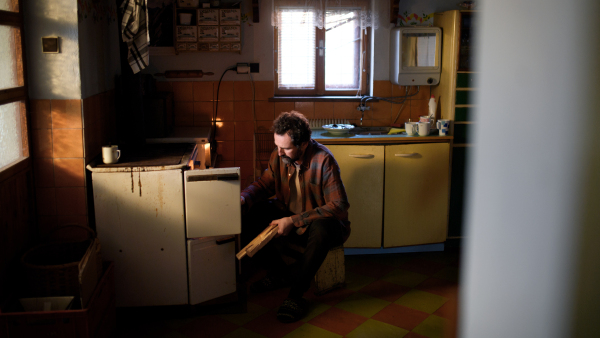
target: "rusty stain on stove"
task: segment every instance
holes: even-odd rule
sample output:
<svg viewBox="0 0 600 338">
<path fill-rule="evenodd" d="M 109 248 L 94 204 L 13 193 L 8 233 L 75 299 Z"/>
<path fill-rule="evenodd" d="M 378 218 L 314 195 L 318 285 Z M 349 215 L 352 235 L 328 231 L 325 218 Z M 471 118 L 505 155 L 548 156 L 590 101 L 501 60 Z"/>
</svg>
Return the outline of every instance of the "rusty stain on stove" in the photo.
<svg viewBox="0 0 600 338">
<path fill-rule="evenodd" d="M 138 178 L 139 194 L 140 198 L 142 195 L 142 190 L 141 177 L 141 173 L 142 172 L 138 171 Z"/>
</svg>

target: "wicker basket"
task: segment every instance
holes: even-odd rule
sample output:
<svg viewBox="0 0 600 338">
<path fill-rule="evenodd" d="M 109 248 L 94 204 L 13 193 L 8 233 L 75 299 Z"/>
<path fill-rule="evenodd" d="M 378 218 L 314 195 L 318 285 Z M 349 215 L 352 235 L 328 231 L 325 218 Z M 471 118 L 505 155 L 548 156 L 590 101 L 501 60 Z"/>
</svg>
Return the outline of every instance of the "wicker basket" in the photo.
<svg viewBox="0 0 600 338">
<path fill-rule="evenodd" d="M 77 242 L 61 242 L 42 244 L 31 249 L 22 256 L 21 261 L 24 268 L 28 289 L 32 296 L 64 296 L 69 295 L 80 296 L 81 275 L 85 268 L 97 269 L 97 276 L 102 276 L 102 261 L 99 256 L 100 252 L 100 245 L 95 233 L 91 228 L 75 224 L 68 224 L 56 228 L 52 232 L 69 227 L 76 227 L 85 229 L 89 234 L 89 239 Z M 95 255 L 94 266 L 85 267 L 91 255 Z"/>
</svg>

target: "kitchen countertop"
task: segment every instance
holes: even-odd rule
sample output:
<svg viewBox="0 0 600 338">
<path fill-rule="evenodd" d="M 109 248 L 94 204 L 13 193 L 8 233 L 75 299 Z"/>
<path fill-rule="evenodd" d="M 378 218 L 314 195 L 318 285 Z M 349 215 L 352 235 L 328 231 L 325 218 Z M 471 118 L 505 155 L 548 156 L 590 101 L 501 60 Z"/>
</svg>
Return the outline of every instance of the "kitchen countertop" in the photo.
<svg viewBox="0 0 600 338">
<path fill-rule="evenodd" d="M 453 136 L 441 136 L 437 135 L 421 136 L 409 136 L 404 132 L 398 134 L 388 135 L 387 134 L 381 135 L 361 135 L 355 132 L 349 132 L 343 135 L 333 135 L 325 130 L 312 130 L 312 138 L 322 144 L 371 144 L 375 143 L 380 144 L 415 143 L 419 143 L 426 142 L 430 143 L 441 142 L 449 142 L 453 140 Z"/>
</svg>

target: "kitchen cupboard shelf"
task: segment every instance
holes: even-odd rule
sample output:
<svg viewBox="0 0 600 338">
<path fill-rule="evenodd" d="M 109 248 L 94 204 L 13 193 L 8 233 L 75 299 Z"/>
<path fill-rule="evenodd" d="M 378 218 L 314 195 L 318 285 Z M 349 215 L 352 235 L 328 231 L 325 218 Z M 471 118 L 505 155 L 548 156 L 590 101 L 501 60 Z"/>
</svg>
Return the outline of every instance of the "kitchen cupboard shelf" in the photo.
<svg viewBox="0 0 600 338">
<path fill-rule="evenodd" d="M 459 143 L 455 143 L 454 142 L 453 147 L 461 148 L 462 146 L 462 148 L 467 147 L 471 147 L 474 145 L 471 143 L 463 143 L 457 144 Z"/>
<path fill-rule="evenodd" d="M 173 10 L 174 36 L 174 48 L 176 54 L 192 52 L 228 52 L 241 54 L 241 42 L 242 29 L 241 6 L 229 6 L 206 8 L 182 7 L 176 5 L 174 12 Z"/>
</svg>

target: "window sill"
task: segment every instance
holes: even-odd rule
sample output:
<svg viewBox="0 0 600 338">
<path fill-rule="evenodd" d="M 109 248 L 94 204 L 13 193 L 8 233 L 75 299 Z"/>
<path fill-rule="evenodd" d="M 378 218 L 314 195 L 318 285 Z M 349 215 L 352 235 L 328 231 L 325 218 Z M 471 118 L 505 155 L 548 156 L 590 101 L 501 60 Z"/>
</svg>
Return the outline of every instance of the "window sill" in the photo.
<svg viewBox="0 0 600 338">
<path fill-rule="evenodd" d="M 362 97 L 353 96 L 275 96 L 268 99 L 269 102 L 360 102 Z M 380 100 L 372 99 L 368 102 L 377 102 Z"/>
</svg>

